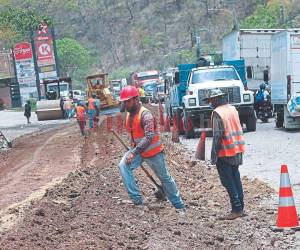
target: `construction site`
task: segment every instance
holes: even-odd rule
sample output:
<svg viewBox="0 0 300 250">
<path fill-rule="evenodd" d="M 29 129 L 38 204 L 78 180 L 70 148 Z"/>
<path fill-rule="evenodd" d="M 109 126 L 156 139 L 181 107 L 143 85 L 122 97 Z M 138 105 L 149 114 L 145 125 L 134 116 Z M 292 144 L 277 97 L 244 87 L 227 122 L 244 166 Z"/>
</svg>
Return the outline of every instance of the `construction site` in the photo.
<svg viewBox="0 0 300 250">
<path fill-rule="evenodd" d="M 221 221 L 217 219 L 219 215 L 230 209 L 226 192 L 220 183 L 216 169 L 209 162 L 196 159 L 194 150 L 187 150 L 184 140 L 180 139 L 181 143 L 173 143 L 172 133 L 161 130 L 169 170 L 176 182 L 186 205 L 186 212 L 184 216 L 179 215 L 168 201 L 157 201 L 153 191 L 155 187 L 140 168 L 137 172 L 137 178 L 146 202 L 144 207 L 139 208 L 128 202 L 128 197 L 124 188 L 118 167 L 119 162 L 126 150 L 111 132 L 112 128 L 126 144 L 129 140 L 120 120 L 125 118 L 119 114 L 109 116 L 103 115 L 100 120 L 100 126 L 83 139 L 79 134 L 77 125 L 73 122 L 27 134 L 13 140 L 13 149 L 7 149 L 1 152 L 0 181 L 0 243 L 1 249 L 296 249 L 299 243 L 297 232 L 293 230 L 284 230 L 284 232 L 273 232 L 269 227 L 276 224 L 278 194 L 276 190 L 260 180 L 246 177 L 242 178 L 245 195 L 245 216 L 232 221 Z M 147 105 L 148 109 L 158 114 L 158 106 Z"/>
</svg>

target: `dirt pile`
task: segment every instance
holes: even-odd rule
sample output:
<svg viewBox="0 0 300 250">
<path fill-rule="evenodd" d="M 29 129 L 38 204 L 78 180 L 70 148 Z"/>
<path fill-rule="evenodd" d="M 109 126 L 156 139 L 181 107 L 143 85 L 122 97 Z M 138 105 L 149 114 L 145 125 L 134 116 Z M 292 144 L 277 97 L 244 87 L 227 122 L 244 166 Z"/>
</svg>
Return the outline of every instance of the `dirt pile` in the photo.
<svg viewBox="0 0 300 250">
<path fill-rule="evenodd" d="M 42 199 L 32 202 L 32 206 L 27 210 L 23 222 L 8 232 L 3 232 L 0 238 L 1 249 L 275 249 L 294 249 L 295 236 L 294 232 L 276 233 L 271 232 L 268 227 L 274 223 L 276 218 L 276 209 L 268 202 L 274 198 L 273 190 L 257 180 L 251 181 L 244 177 L 246 216 L 233 221 L 220 221 L 216 218 L 230 210 L 228 198 L 218 179 L 216 170 L 206 162 L 195 161 L 194 156 L 187 154 L 181 145 L 172 143 L 169 133 L 162 136 L 166 146 L 166 153 L 170 171 L 177 183 L 187 206 L 187 212 L 185 216 L 180 216 L 168 202 L 156 202 L 152 190 L 152 186 L 142 171 L 137 170 L 137 179 L 147 203 L 145 207 L 136 207 L 126 202 L 128 198 L 123 186 L 118 167 L 118 163 L 124 152 L 122 145 L 111 134 L 106 131 L 105 124 L 96 133 L 92 132 L 84 144 L 82 152 L 82 168 L 70 173 L 63 182 L 47 191 Z M 122 135 L 125 140 L 126 135 Z"/>
</svg>

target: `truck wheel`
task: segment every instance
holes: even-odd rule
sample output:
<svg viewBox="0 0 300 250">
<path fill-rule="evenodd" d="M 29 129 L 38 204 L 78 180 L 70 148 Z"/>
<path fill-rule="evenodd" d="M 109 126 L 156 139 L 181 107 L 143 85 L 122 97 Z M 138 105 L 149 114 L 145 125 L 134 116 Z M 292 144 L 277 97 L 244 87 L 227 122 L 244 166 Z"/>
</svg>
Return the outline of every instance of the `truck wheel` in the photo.
<svg viewBox="0 0 300 250">
<path fill-rule="evenodd" d="M 188 112 L 187 113 L 185 109 L 183 109 L 183 117 L 182 115 L 183 124 L 184 134 L 186 139 L 194 138 L 195 136 L 193 123 Z"/>
<path fill-rule="evenodd" d="M 246 123 L 245 121 L 246 124 L 247 132 L 251 132 L 256 131 L 256 119 L 257 121 L 254 110 L 246 119 Z"/>
<path fill-rule="evenodd" d="M 284 123 L 283 117 L 283 113 L 276 113 L 276 118 L 275 122 L 276 128 L 282 128 L 283 126 L 283 121 Z"/>
</svg>

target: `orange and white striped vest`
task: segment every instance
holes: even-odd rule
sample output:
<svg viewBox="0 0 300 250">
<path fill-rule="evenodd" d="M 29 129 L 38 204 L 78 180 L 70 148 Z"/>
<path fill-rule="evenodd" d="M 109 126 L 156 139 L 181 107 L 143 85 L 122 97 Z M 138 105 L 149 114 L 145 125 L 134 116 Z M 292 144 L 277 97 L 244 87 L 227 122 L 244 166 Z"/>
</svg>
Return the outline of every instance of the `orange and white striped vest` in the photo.
<svg viewBox="0 0 300 250">
<path fill-rule="evenodd" d="M 134 116 L 130 125 L 130 114 L 131 113 L 127 112 L 125 125 L 127 130 L 131 135 L 131 145 L 134 147 L 138 144 L 145 135 L 144 131 L 141 124 L 141 116 L 143 111 L 148 111 L 148 109 L 147 109 L 142 106 L 139 111 Z M 142 157 L 147 158 L 152 157 L 159 153 L 163 150 L 163 144 L 161 143 L 160 138 L 156 124 L 154 126 L 155 133 L 154 137 L 151 143 L 141 154 Z"/>
<path fill-rule="evenodd" d="M 223 136 L 221 140 L 221 148 L 218 153 L 218 157 L 230 157 L 234 156 L 239 153 L 243 153 L 245 150 L 244 146 L 245 142 L 243 136 L 243 131 L 240 122 L 237 110 L 234 106 L 227 104 L 226 105 L 222 105 L 218 107 L 213 111 L 217 113 L 220 116 L 224 126 L 224 132 Z M 212 118 L 213 114 L 212 112 Z"/>
<path fill-rule="evenodd" d="M 76 108 L 77 118 L 78 121 L 84 121 L 85 119 L 85 108 L 81 106 L 77 106 Z"/>
</svg>

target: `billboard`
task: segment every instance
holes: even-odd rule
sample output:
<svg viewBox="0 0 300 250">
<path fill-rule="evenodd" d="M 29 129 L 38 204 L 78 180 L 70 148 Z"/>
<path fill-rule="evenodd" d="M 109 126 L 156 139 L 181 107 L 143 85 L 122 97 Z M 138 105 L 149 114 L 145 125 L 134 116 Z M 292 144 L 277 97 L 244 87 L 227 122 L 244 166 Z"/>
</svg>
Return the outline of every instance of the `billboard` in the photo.
<svg viewBox="0 0 300 250">
<path fill-rule="evenodd" d="M 48 27 L 45 23 L 42 23 L 39 28 L 35 33 L 34 38 L 34 42 L 36 55 L 37 65 L 38 67 L 39 79 L 42 80 L 46 78 L 53 78 L 57 77 L 56 63 L 55 58 L 54 50 L 53 41 L 52 35 Z"/>
<path fill-rule="evenodd" d="M 22 104 L 23 106 L 25 102 L 25 101 L 30 98 L 38 98 L 38 91 L 36 85 L 36 77 L 33 58 L 33 53 L 32 48 L 30 43 L 26 42 L 22 42 L 15 45 L 14 49 L 14 53 L 16 70 L 17 78 L 19 85 Z"/>
</svg>

